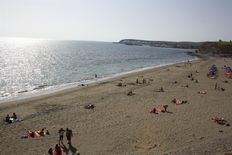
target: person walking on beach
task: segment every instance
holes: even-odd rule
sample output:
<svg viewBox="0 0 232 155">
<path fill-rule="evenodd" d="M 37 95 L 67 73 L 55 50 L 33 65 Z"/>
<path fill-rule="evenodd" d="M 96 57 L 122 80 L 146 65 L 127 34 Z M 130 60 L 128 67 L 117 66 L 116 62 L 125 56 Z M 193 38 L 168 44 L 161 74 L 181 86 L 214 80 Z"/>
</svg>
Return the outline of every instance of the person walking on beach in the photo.
<svg viewBox="0 0 232 155">
<path fill-rule="evenodd" d="M 70 143 L 71 145 L 71 141 L 72 135 L 73 137 L 72 130 L 67 128 L 66 128 L 66 137 L 69 145 Z"/>
<path fill-rule="evenodd" d="M 59 136 L 59 145 L 61 141 L 62 144 L 63 142 L 63 138 L 65 131 L 63 128 L 60 128 L 59 132 L 58 130 Z"/>
</svg>

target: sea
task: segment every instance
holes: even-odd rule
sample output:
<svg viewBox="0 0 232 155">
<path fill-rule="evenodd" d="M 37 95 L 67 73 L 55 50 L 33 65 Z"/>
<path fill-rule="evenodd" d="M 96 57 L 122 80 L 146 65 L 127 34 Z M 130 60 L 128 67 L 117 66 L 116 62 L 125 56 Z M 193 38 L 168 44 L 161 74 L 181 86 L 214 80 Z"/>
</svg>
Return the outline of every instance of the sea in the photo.
<svg viewBox="0 0 232 155">
<path fill-rule="evenodd" d="M 45 40 L 41 39 L 9 38 L 0 38 L 0 102 L 10 101 L 48 93 L 60 90 L 78 86 L 125 74 L 138 71 L 167 65 L 196 59 L 196 57 L 187 54 L 186 52 L 191 52 L 195 49 L 164 48 L 144 46 L 130 46 L 116 43 L 106 42 L 82 41 Z"/>
</svg>

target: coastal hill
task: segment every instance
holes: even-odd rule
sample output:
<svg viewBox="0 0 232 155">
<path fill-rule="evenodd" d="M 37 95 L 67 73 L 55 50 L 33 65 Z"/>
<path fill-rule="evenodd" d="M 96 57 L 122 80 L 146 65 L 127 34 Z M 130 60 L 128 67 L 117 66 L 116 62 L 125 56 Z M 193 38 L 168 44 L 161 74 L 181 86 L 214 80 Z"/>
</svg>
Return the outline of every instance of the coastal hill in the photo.
<svg viewBox="0 0 232 155">
<path fill-rule="evenodd" d="M 172 48 L 176 48 L 193 49 L 197 49 L 204 43 L 202 42 L 179 42 L 163 41 L 151 41 L 143 40 L 127 39 L 123 39 L 125 40 L 120 40 L 119 42 L 120 44 L 131 45 L 143 46 L 143 45 L 147 46 L 156 47 L 161 47 Z"/>
<path fill-rule="evenodd" d="M 220 41 L 222 40 L 211 42 L 180 42 L 162 41 L 153 41 L 141 40 L 129 39 L 125 39 L 118 42 L 120 44 L 130 45 L 145 46 L 157 47 L 174 48 L 192 49 L 196 49 L 196 52 L 200 54 L 218 55 L 223 56 L 231 56 L 232 54 L 232 41 Z"/>
<path fill-rule="evenodd" d="M 232 54 L 232 43 L 231 41 L 229 42 L 219 40 L 218 42 L 204 42 L 199 48 L 199 52 L 202 54 L 221 55 L 222 56 L 231 56 Z"/>
</svg>

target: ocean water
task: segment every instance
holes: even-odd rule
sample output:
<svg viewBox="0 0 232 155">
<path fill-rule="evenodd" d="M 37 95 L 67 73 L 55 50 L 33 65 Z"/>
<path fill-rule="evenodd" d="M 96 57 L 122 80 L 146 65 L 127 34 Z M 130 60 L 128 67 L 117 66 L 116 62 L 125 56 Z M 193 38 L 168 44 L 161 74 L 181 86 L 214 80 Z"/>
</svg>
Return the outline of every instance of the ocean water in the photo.
<svg viewBox="0 0 232 155">
<path fill-rule="evenodd" d="M 33 94 L 53 89 L 53 90 L 63 88 L 66 86 L 76 86 L 79 84 L 98 80 L 104 78 L 111 77 L 120 74 L 144 68 L 165 65 L 194 59 L 195 57 L 186 54 L 185 52 L 192 50 L 168 48 L 162 48 L 143 46 L 130 46 L 105 42 L 64 41 L 48 40 L 1 38 L 0 41 L 0 101 L 17 97 Z M 95 74 L 97 74 L 97 78 L 95 78 Z"/>
</svg>

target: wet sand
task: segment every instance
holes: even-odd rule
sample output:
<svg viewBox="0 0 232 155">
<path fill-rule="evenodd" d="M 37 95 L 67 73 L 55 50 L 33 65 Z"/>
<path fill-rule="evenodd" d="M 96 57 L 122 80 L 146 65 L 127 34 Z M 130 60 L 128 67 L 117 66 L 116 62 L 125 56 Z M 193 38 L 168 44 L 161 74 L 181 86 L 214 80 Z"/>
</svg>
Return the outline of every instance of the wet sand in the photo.
<svg viewBox="0 0 232 155">
<path fill-rule="evenodd" d="M 199 60 L 188 63 L 182 63 L 125 75 L 105 81 L 80 88 L 74 88 L 67 90 L 42 96 L 9 103 L 0 104 L 0 116 L 3 120 L 6 115 L 14 112 L 25 120 L 11 124 L 7 124 L 1 120 L 0 125 L 0 134 L 1 138 L 0 143 L 1 154 L 6 155 L 13 155 L 17 154 L 22 155 L 47 154 L 48 149 L 58 143 L 58 131 L 61 127 L 66 128 L 71 128 L 73 132 L 72 146 L 69 150 L 69 155 L 77 150 L 82 154 L 87 155 L 132 154 L 139 155 L 143 154 L 147 155 L 160 154 L 223 154 L 232 151 L 232 127 L 219 125 L 211 120 L 212 117 L 224 117 L 232 126 L 232 79 L 228 79 L 224 74 L 223 65 L 227 65 L 232 66 L 232 58 L 210 58 L 207 60 Z M 45 127 L 50 132 L 49 136 L 24 139 L 20 137 L 28 130 L 38 130 Z M 216 64 L 219 70 L 217 79 L 208 78 L 206 75 L 211 64 Z M 149 112 L 155 107 L 162 109 L 162 105 L 168 105 L 168 111 L 173 113 L 166 113 L 154 114 Z M 174 98 L 181 100 L 188 100 L 186 104 L 177 105 L 171 102 Z M 85 104 L 95 104 L 95 109 L 84 109 Z M 215 82 L 221 88 L 225 88 L 225 91 L 215 90 Z M 206 94 L 198 94 L 199 90 L 207 92 Z M 157 92 L 162 86 L 165 92 Z M 134 94 L 130 96 L 127 95 L 130 90 Z M 68 147 L 66 138 L 64 138 L 64 144 Z M 139 84 L 135 84 L 138 77 Z M 116 86 L 121 82 L 123 86 Z M 146 83 L 142 84 L 145 78 Z M 223 82 L 227 79 L 228 83 Z M 187 77 L 192 74 L 191 78 Z M 194 80 L 190 80 L 193 76 Z M 194 82 L 198 79 L 198 83 Z"/>
</svg>

